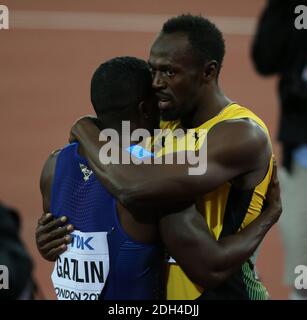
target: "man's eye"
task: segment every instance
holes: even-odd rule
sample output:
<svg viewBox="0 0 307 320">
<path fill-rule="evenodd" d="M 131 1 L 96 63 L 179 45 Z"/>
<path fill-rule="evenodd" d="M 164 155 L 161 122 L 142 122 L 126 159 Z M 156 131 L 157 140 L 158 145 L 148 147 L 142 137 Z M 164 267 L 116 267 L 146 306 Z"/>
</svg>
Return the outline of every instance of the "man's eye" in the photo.
<svg viewBox="0 0 307 320">
<path fill-rule="evenodd" d="M 165 72 L 168 77 L 170 77 L 174 76 L 175 72 L 174 74 L 174 71 L 170 70 L 166 70 L 166 72 Z"/>
</svg>

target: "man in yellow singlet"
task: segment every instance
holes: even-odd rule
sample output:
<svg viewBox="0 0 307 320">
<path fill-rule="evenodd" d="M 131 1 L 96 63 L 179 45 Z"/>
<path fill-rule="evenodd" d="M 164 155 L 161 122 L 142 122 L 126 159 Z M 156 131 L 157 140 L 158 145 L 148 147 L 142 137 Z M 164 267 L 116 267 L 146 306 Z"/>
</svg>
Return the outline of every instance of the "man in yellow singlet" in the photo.
<svg viewBox="0 0 307 320">
<path fill-rule="evenodd" d="M 140 164 L 112 165 L 103 165 L 99 162 L 98 151 L 102 144 L 98 142 L 96 150 L 87 146 L 91 135 L 86 133 L 91 121 L 80 121 L 73 129 L 73 133 L 84 148 L 86 156 L 100 181 L 132 212 L 167 211 L 177 204 L 187 201 L 196 201 L 198 210 L 207 223 L 212 235 L 217 239 L 234 234 L 249 224 L 260 214 L 272 173 L 272 148 L 268 131 L 264 123 L 250 110 L 227 98 L 220 89 L 218 81 L 225 50 L 222 33 L 206 18 L 187 14 L 169 19 L 165 24 L 152 45 L 149 61 L 153 79 L 153 87 L 159 100 L 159 107 L 162 119 L 162 128 L 175 129 L 179 127 L 186 129 L 195 128 L 195 147 L 202 152 L 197 132 L 201 129 L 207 129 L 207 171 L 199 175 L 188 175 L 188 165 L 169 165 L 165 164 L 153 165 Z M 160 220 L 164 241 L 177 243 L 170 255 L 179 256 L 179 252 L 189 247 L 181 261 L 171 263 L 168 276 L 167 295 L 168 299 L 268 299 L 268 293 L 258 278 L 255 269 L 255 256 L 240 265 L 237 272 L 216 288 L 207 290 L 199 286 L 201 273 L 206 272 L 201 265 L 196 266 L 192 257 L 195 253 L 205 254 L 210 258 L 210 252 L 202 252 L 197 236 L 197 224 L 193 236 L 185 232 L 184 227 L 188 224 L 194 225 L 195 221 L 185 220 L 184 214 L 176 213 L 163 215 Z M 183 270 L 190 274 L 192 268 L 194 273 L 193 279 L 189 279 Z M 163 152 L 167 154 L 167 142 Z M 186 150 L 177 148 L 178 153 Z"/>
</svg>

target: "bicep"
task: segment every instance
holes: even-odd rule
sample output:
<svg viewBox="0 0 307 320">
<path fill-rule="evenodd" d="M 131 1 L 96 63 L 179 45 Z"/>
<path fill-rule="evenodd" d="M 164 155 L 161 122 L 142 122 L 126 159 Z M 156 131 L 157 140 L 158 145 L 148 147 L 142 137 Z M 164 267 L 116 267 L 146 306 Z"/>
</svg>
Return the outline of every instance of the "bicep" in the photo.
<svg viewBox="0 0 307 320">
<path fill-rule="evenodd" d="M 185 201 L 194 200 L 195 198 L 211 191 L 242 172 L 242 167 L 234 162 L 229 161 L 225 161 L 227 150 L 223 151 L 220 147 L 218 150 L 214 150 L 211 147 L 210 152 L 205 160 L 205 164 L 200 162 L 193 166 L 188 164 L 184 165 L 174 165 L 169 168 L 164 167 L 155 174 L 149 182 L 139 188 L 145 199 L 147 197 L 155 197 L 157 201 L 169 202 L 176 201 Z M 191 169 L 194 169 L 194 174 L 191 174 Z"/>
<path fill-rule="evenodd" d="M 163 205 L 166 206 L 175 202 L 192 201 L 197 197 L 213 190 L 220 185 L 232 178 L 237 172 L 237 167 L 223 163 L 222 158 L 218 159 L 213 152 L 212 152 L 206 161 L 205 170 L 202 168 L 200 163 L 193 165 L 186 164 L 162 165 L 144 167 L 142 171 L 143 175 L 139 180 L 135 179 L 134 182 L 127 187 L 128 192 L 124 193 L 128 199 L 133 199 L 134 202 L 140 205 L 145 204 L 150 201 L 152 205 L 162 206 L 161 209 L 164 210 Z M 200 170 L 198 174 L 189 174 L 192 168 L 196 170 Z"/>
<path fill-rule="evenodd" d="M 57 157 L 60 151 L 61 150 L 57 150 L 50 155 L 44 165 L 41 173 L 40 182 L 40 190 L 42 195 L 42 199 L 43 209 L 44 213 L 50 212 L 50 199 L 52 186 L 53 178 L 55 170 Z"/>
<path fill-rule="evenodd" d="M 228 181 L 242 174 L 253 171 L 260 164 L 259 157 L 263 152 L 264 144 L 268 142 L 265 133 L 254 124 L 241 118 L 240 120 L 225 122 L 218 125 L 212 129 L 208 135 L 208 143 L 205 149 L 201 148 L 196 155 L 202 154 L 194 164 L 188 164 L 190 163 L 169 165 L 162 164 L 158 165 L 142 165 L 142 176 L 138 179 L 133 179 L 131 183 L 127 185 L 126 192 L 123 193 L 126 199 L 130 199 L 132 203 L 142 207 L 148 205 L 157 207 L 163 209 L 173 202 L 187 201 L 192 200 L 196 197 L 212 191 L 219 186 Z M 191 169 L 198 169 L 196 173 L 191 174 Z"/>
<path fill-rule="evenodd" d="M 163 217 L 160 220 L 159 226 L 162 239 L 169 253 L 178 263 L 191 279 L 196 281 L 203 278 L 205 271 L 209 272 L 214 270 L 217 259 L 216 255 L 219 255 L 219 245 L 210 233 L 208 226 L 204 218 L 196 209 L 194 205 L 178 213 L 170 214 Z"/>
</svg>

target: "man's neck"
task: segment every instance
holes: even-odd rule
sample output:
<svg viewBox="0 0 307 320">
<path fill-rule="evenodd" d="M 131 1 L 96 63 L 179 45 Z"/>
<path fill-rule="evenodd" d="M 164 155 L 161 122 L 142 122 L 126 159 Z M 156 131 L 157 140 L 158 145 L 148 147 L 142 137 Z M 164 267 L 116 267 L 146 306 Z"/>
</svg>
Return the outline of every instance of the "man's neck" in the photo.
<svg viewBox="0 0 307 320">
<path fill-rule="evenodd" d="M 226 106 L 232 102 L 231 100 L 224 96 L 224 94 L 218 89 L 212 93 L 203 95 L 199 102 L 197 106 L 189 116 L 181 119 L 181 124 L 186 128 L 194 128 L 198 127 L 212 118 L 218 115 Z"/>
</svg>

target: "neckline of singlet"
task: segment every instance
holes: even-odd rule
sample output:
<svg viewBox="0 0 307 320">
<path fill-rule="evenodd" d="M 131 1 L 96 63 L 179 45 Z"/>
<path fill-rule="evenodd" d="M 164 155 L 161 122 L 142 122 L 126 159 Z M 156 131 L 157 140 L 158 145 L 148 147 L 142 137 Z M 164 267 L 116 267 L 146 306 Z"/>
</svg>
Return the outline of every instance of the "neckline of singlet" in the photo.
<svg viewBox="0 0 307 320">
<path fill-rule="evenodd" d="M 233 105 L 237 105 L 237 103 L 235 102 L 231 102 L 221 109 L 220 112 L 200 125 L 201 126 L 199 126 L 194 129 L 199 129 L 205 125 L 206 124 L 221 116 L 222 116 L 222 115 L 226 110 Z"/>
<path fill-rule="evenodd" d="M 227 109 L 232 105 L 234 104 L 238 104 L 235 102 L 231 102 L 229 103 L 224 107 L 222 109 L 215 117 L 219 116 Z"/>
</svg>

